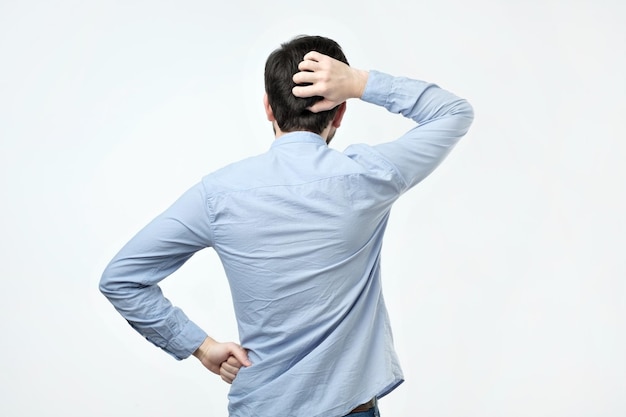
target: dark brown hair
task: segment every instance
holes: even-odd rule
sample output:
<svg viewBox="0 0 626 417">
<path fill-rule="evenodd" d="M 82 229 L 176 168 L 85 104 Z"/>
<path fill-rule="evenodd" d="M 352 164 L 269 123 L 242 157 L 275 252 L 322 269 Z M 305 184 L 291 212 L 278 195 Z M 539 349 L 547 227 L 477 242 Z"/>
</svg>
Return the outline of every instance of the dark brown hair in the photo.
<svg viewBox="0 0 626 417">
<path fill-rule="evenodd" d="M 265 88 L 272 111 L 280 129 L 284 132 L 303 130 L 320 134 L 335 116 L 337 108 L 317 113 L 310 112 L 306 109 L 322 99 L 319 95 L 308 98 L 300 98 L 292 95 L 292 88 L 297 85 L 292 80 L 293 75 L 298 72 L 298 65 L 309 51 L 315 51 L 349 64 L 340 46 L 335 41 L 325 37 L 300 35 L 283 44 L 269 55 L 265 67 Z"/>
</svg>

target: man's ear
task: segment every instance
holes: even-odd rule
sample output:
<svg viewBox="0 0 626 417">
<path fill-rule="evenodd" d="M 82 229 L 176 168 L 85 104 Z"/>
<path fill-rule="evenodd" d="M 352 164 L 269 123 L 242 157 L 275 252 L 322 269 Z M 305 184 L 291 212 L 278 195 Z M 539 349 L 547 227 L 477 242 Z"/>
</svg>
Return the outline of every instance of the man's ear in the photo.
<svg viewBox="0 0 626 417">
<path fill-rule="evenodd" d="M 338 108 L 337 112 L 335 115 L 332 121 L 332 126 L 335 128 L 339 128 L 346 110 L 347 105 L 345 101 L 338 106 Z"/>
<path fill-rule="evenodd" d="M 269 102 L 267 94 L 266 92 L 263 97 L 263 101 L 267 119 L 268 121 L 273 122 L 276 120 L 273 114 L 273 111 L 269 103 Z"/>
</svg>

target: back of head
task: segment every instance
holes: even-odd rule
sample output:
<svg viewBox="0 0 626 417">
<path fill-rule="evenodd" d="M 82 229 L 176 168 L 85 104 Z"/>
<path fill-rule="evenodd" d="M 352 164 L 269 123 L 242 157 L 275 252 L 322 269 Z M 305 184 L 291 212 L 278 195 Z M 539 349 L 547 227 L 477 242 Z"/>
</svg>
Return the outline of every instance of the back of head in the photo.
<svg viewBox="0 0 626 417">
<path fill-rule="evenodd" d="M 306 36 L 302 35 L 292 39 L 271 53 L 266 62 L 265 71 L 265 88 L 274 116 L 281 131 L 286 132 L 303 130 L 320 134 L 336 115 L 337 108 L 315 114 L 306 109 L 323 98 L 321 97 L 299 98 L 292 95 L 292 88 L 296 86 L 292 79 L 293 75 L 298 72 L 298 65 L 309 51 L 316 51 L 348 64 L 347 60 L 340 46 L 331 39 L 319 36 Z"/>
</svg>

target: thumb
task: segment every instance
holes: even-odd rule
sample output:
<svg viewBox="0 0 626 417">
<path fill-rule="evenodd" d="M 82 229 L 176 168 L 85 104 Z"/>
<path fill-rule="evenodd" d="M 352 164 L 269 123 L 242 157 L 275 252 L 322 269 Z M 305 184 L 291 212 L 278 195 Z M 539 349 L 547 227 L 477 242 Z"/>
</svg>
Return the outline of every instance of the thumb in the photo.
<svg viewBox="0 0 626 417">
<path fill-rule="evenodd" d="M 252 365 L 248 357 L 247 352 L 244 348 L 238 345 L 233 343 L 230 350 L 231 355 L 235 357 L 241 364 L 247 367 L 248 366 Z"/>
</svg>

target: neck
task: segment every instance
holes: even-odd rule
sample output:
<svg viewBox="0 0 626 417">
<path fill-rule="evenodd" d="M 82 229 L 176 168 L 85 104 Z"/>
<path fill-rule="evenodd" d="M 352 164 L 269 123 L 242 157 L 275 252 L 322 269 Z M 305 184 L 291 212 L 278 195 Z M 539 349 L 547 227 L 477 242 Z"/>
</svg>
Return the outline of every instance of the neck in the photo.
<svg viewBox="0 0 626 417">
<path fill-rule="evenodd" d="M 329 122 L 329 125 L 320 133 L 319 134 L 324 140 L 328 145 L 332 139 L 331 130 L 331 125 Z M 277 123 L 275 121 L 271 124 L 273 124 L 273 128 L 275 135 L 275 139 L 277 139 L 285 134 L 293 132 L 291 131 L 283 132 L 279 127 Z"/>
</svg>

